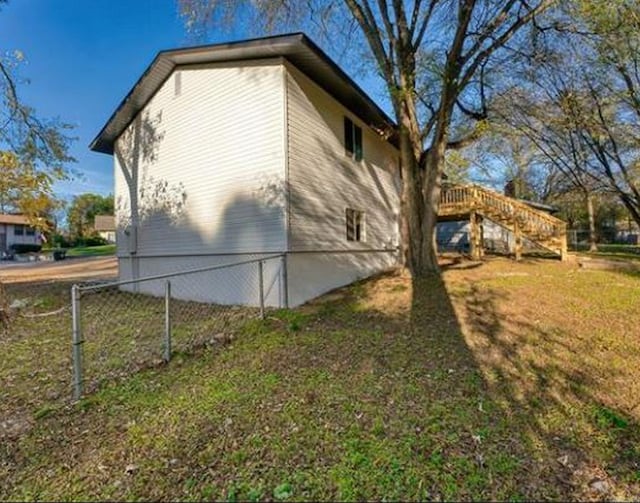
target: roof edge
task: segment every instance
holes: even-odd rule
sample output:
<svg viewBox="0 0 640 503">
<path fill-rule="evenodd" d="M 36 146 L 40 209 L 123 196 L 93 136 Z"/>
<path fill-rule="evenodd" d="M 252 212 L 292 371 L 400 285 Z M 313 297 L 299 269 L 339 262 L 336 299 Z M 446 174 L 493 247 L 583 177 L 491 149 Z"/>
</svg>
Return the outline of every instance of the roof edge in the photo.
<svg viewBox="0 0 640 503">
<path fill-rule="evenodd" d="M 294 32 L 285 34 L 214 44 L 208 44 L 189 47 L 163 50 L 159 51 L 89 145 L 90 150 L 113 155 L 113 147 L 116 140 L 168 79 L 176 67 L 183 65 L 177 61 L 182 57 L 198 54 L 208 50 L 216 52 L 241 49 L 256 50 L 263 48 L 266 52 L 252 57 L 250 52 L 246 57 L 230 57 L 225 61 L 259 60 L 269 56 L 269 49 L 273 49 L 273 57 L 281 56 L 289 60 L 295 67 L 300 66 L 286 56 L 286 49 L 292 50 L 296 44 L 305 46 L 316 57 L 330 68 L 337 78 L 353 90 L 370 110 L 369 115 L 376 115 L 381 123 L 393 130 L 397 130 L 397 125 L 363 89 L 304 32 Z M 142 88 L 152 76 L 155 71 L 157 81 L 146 91 Z M 133 103 L 136 96 L 141 98 L 140 103 Z M 307 75 L 319 84 L 317 77 Z M 335 94 L 328 90 L 339 101 Z M 356 110 L 350 110 L 357 114 Z M 121 124 L 116 123 L 120 119 Z"/>
</svg>

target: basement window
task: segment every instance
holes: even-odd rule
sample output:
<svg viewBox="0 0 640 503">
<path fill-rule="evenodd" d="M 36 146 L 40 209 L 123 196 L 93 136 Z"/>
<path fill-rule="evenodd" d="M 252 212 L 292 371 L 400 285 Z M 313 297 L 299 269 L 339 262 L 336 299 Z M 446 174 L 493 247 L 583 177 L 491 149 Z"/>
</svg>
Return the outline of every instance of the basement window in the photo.
<svg viewBox="0 0 640 503">
<path fill-rule="evenodd" d="M 365 212 L 349 208 L 348 208 L 346 210 L 346 237 L 348 241 L 363 242 L 365 237 L 364 233 L 365 229 Z"/>
<path fill-rule="evenodd" d="M 362 129 L 354 124 L 348 117 L 344 117 L 344 125 L 345 151 L 346 155 L 357 161 L 361 161 L 363 158 L 362 133 Z"/>
</svg>

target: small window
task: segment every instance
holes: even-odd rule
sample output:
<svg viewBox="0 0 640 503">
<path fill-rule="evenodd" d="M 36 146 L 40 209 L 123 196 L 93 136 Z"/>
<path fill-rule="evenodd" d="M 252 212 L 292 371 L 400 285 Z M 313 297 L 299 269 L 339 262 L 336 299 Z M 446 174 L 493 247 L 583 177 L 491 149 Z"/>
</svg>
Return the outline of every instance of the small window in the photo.
<svg viewBox="0 0 640 503">
<path fill-rule="evenodd" d="M 364 231 L 365 215 L 363 211 L 355 210 L 347 207 L 346 212 L 346 236 L 348 241 L 356 241 L 360 242 L 364 241 Z"/>
<path fill-rule="evenodd" d="M 26 227 L 26 235 L 29 236 L 34 236 L 35 234 L 35 228 L 31 227 Z"/>
<path fill-rule="evenodd" d="M 14 235 L 19 236 L 25 235 L 24 234 L 24 229 L 25 231 L 24 225 L 19 224 L 14 226 Z"/>
<path fill-rule="evenodd" d="M 345 147 L 346 155 L 357 161 L 361 161 L 363 158 L 362 133 L 362 129 L 354 124 L 349 118 L 345 117 L 344 122 Z"/>
<path fill-rule="evenodd" d="M 182 82 L 181 71 L 176 71 L 174 75 L 174 96 L 180 96 L 182 88 Z"/>
</svg>

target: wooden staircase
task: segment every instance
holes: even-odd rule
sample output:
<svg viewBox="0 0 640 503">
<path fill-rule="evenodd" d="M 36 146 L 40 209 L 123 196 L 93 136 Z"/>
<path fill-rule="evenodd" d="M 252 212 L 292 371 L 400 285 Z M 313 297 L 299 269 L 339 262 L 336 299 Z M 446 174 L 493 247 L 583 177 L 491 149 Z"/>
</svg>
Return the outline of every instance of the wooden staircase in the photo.
<svg viewBox="0 0 640 503">
<path fill-rule="evenodd" d="M 443 188 L 438 214 L 438 221 L 470 219 L 470 235 L 471 253 L 474 258 L 481 258 L 483 251 L 480 224 L 483 218 L 489 219 L 513 233 L 515 238 L 515 255 L 517 260 L 521 259 L 524 238 L 537 246 L 553 253 L 563 260 L 567 258 L 567 235 L 565 222 L 542 211 L 534 208 L 521 201 L 511 198 L 477 185 L 456 185 Z"/>
</svg>

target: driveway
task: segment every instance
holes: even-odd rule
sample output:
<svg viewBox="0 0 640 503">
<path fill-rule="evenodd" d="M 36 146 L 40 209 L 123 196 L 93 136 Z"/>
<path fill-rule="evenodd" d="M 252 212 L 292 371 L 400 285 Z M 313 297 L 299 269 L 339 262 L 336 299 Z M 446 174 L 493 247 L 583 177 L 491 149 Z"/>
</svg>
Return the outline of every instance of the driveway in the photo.
<svg viewBox="0 0 640 503">
<path fill-rule="evenodd" d="M 6 283 L 29 282 L 37 281 L 87 279 L 96 278 L 116 278 L 118 272 L 116 256 L 103 257 L 72 258 L 60 261 L 49 261 L 25 263 L 0 262 L 0 281 Z"/>
</svg>

